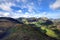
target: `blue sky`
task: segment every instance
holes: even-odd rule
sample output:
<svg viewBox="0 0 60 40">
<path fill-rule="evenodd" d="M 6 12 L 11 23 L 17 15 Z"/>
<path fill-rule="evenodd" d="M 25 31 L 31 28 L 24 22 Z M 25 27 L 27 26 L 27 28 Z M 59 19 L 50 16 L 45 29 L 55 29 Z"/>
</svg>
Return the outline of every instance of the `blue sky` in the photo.
<svg viewBox="0 0 60 40">
<path fill-rule="evenodd" d="M 42 17 L 55 18 L 60 18 L 60 0 L 0 0 L 0 17 L 10 17 L 14 18 L 25 17 Z"/>
</svg>

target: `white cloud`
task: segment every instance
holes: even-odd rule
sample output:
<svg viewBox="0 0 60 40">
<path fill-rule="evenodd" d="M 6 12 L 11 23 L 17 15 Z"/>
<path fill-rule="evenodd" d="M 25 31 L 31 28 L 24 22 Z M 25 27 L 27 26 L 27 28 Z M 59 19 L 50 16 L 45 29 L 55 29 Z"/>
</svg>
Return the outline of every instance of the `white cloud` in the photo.
<svg viewBox="0 0 60 40">
<path fill-rule="evenodd" d="M 12 11 L 11 6 L 15 6 L 15 4 L 11 2 L 9 2 L 6 0 L 5 1 L 3 0 L 1 1 L 0 2 L 1 2 L 0 5 L 0 9 L 1 9 L 5 11 Z M 3 3 L 3 1 L 4 1 L 4 2 Z"/>
<path fill-rule="evenodd" d="M 11 10 L 10 6 L 9 6 L 6 4 L 0 4 L 0 8 L 3 10 L 10 11 Z"/>
<path fill-rule="evenodd" d="M 20 0 L 25 3 L 26 2 L 28 1 L 26 0 Z"/>
<path fill-rule="evenodd" d="M 31 3 L 27 5 L 28 11 L 28 12 L 32 13 L 30 12 L 33 12 L 35 7 L 34 8 L 34 3 L 32 1 Z"/>
<path fill-rule="evenodd" d="M 0 12 L 0 17 L 7 17 L 11 14 L 10 13 L 6 12 Z"/>
<path fill-rule="evenodd" d="M 55 12 L 51 13 L 53 12 L 49 12 L 45 14 L 45 17 L 50 18 L 55 18 L 53 19 L 60 18 L 60 16 L 59 12 Z M 57 15 L 57 13 L 58 13 L 58 14 Z"/>
<path fill-rule="evenodd" d="M 10 17 L 14 18 L 25 17 L 27 18 L 32 17 L 38 17 L 36 18 L 40 17 L 44 17 L 53 18 L 59 18 L 60 16 L 60 14 L 52 13 L 54 14 L 50 13 L 44 12 L 36 14 L 32 13 L 30 13 L 26 12 L 25 14 L 23 13 L 16 12 L 18 13 L 11 12 L 13 13 L 7 12 L 0 12 L 0 17 Z"/>
<path fill-rule="evenodd" d="M 56 0 L 53 4 L 50 5 L 51 10 L 52 9 L 56 9 L 60 8 L 60 0 Z"/>
<path fill-rule="evenodd" d="M 3 16 L 7 17 L 11 14 L 8 13 L 4 13 Z"/>
<path fill-rule="evenodd" d="M 22 13 L 22 10 L 18 10 L 17 12 Z"/>
<path fill-rule="evenodd" d="M 42 13 L 35 13 L 35 11 L 37 11 L 37 9 L 36 6 L 35 6 L 36 4 L 34 2 L 29 2 L 27 0 L 8 0 L 8 1 L 7 0 L 4 0 L 4 2 L 1 2 L 2 0 L 0 0 L 0 9 L 4 10 L 9 12 L 4 12 L 2 11 L 0 12 L 0 17 L 12 17 L 12 18 L 19 18 L 19 17 L 37 17 L 38 18 L 38 17 L 43 17 L 44 16 L 44 17 L 58 17 L 58 14 L 55 15 L 55 14 L 53 14 L 51 15 L 51 13 L 50 14 L 46 12 L 42 12 Z M 56 0 L 57 1 L 50 5 L 50 8 L 52 8 L 52 9 L 56 9 L 60 7 L 60 1 L 59 0 Z M 13 9 L 11 8 L 11 6 L 20 7 L 21 9 L 27 8 L 28 9 L 28 12 L 25 12 L 24 14 L 22 10 L 19 10 L 14 12 L 12 11 Z M 20 3 L 20 2 L 23 2 L 21 5 L 20 4 L 16 4 L 16 2 L 15 1 L 16 1 Z M 38 0 L 38 4 L 39 4 L 39 6 L 40 6 L 40 2 L 41 2 L 41 0 Z M 28 3 L 26 4 L 26 3 Z M 34 11 L 34 10 L 36 10 Z M 39 7 L 40 8 L 40 7 Z M 60 16 L 60 15 L 59 15 Z"/>
<path fill-rule="evenodd" d="M 28 1 L 26 0 L 16 0 L 17 2 L 21 2 L 26 3 Z"/>
</svg>

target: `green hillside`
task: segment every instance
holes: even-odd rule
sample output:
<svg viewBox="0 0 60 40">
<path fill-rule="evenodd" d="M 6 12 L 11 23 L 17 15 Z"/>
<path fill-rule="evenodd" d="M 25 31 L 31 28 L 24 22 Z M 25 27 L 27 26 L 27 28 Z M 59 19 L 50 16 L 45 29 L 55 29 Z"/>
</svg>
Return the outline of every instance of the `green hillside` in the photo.
<svg viewBox="0 0 60 40">
<path fill-rule="evenodd" d="M 56 26 L 54 26 L 54 23 L 52 21 L 47 19 L 48 20 L 38 19 L 38 21 L 35 21 L 35 19 L 34 20 L 32 19 L 32 20 L 29 19 L 30 21 L 28 22 L 28 20 L 25 19 L 25 20 L 20 22 L 18 20 L 15 19 L 11 19 L 11 18 L 5 18 L 5 17 L 4 18 L 0 18 L 0 40 L 60 40 L 60 33 L 59 33 L 59 30 L 57 28 L 55 28 Z M 53 30 L 52 28 L 54 28 Z M 37 20 L 37 19 L 36 19 Z M 33 21 L 32 20 L 33 20 Z M 54 26 L 54 27 L 53 27 Z"/>
<path fill-rule="evenodd" d="M 9 36 L 4 38 L 3 40 L 55 40 L 53 38 L 49 37 L 46 35 L 36 30 L 33 30 L 35 29 L 27 25 L 17 25 L 17 27 L 12 28 L 9 30 L 10 32 Z"/>
</svg>

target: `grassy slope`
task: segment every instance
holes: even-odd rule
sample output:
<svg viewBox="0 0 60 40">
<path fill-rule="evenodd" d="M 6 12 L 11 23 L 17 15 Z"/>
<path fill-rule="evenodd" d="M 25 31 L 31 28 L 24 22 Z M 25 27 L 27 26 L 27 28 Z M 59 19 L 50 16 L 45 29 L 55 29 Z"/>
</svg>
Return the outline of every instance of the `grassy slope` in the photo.
<svg viewBox="0 0 60 40">
<path fill-rule="evenodd" d="M 9 31 L 11 31 L 9 36 L 6 37 L 2 40 L 56 40 L 49 37 L 45 37 L 47 36 L 35 30 L 31 27 L 27 25 L 23 25 L 25 24 L 21 25 L 17 25 L 17 26 L 10 29 Z"/>
<path fill-rule="evenodd" d="M 27 25 L 23 24 L 21 25 L 21 24 L 17 24 L 17 23 L 10 22 L 8 21 L 8 22 L 2 22 L 2 23 L 0 22 L 0 29 L 1 27 L 4 27 L 2 28 L 4 31 L 3 31 L 3 34 L 5 32 L 7 33 L 7 35 L 4 36 L 4 37 L 2 37 L 2 40 L 56 40 L 56 39 L 51 38 L 44 34 L 39 31 L 38 31 L 33 28 L 32 28 L 32 26 Z M 8 34 L 8 33 L 10 33 Z M 6 30 L 5 30 L 6 29 Z M 0 40 L 1 40 L 1 39 Z"/>
</svg>

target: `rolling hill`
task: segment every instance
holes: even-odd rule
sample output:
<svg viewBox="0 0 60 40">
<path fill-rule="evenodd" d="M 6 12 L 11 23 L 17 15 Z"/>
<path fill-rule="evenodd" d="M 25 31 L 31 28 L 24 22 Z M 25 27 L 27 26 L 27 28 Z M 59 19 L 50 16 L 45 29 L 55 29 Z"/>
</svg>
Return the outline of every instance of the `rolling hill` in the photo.
<svg viewBox="0 0 60 40">
<path fill-rule="evenodd" d="M 6 17 L 0 17 L 0 40 L 57 40 L 54 38 L 52 38 L 46 35 L 45 34 L 40 32 L 33 27 L 29 25 L 23 24 L 25 23 L 20 22 L 17 20 L 12 18 Z"/>
</svg>

